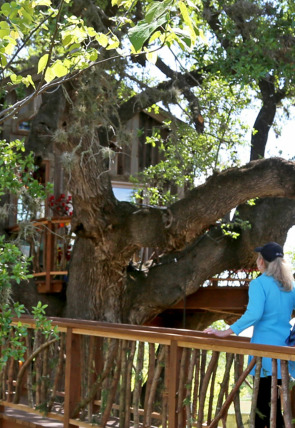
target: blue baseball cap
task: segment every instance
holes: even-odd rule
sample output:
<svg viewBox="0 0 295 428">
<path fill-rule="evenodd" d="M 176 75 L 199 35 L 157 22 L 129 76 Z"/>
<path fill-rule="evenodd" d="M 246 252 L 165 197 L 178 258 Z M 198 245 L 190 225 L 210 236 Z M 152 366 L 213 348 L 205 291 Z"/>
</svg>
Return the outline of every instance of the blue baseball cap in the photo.
<svg viewBox="0 0 295 428">
<path fill-rule="evenodd" d="M 278 243 L 274 242 L 270 242 L 264 245 L 265 246 L 255 248 L 254 252 L 259 252 L 266 261 L 270 262 L 274 261 L 277 257 L 284 257 L 284 254 L 283 249 Z"/>
</svg>

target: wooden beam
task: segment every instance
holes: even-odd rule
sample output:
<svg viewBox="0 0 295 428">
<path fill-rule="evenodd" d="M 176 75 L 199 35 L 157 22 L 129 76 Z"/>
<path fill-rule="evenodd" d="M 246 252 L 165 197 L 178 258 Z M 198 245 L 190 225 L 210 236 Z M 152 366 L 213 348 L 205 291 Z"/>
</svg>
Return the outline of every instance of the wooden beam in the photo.
<svg viewBox="0 0 295 428">
<path fill-rule="evenodd" d="M 214 311 L 214 310 L 233 311 L 239 310 L 244 311 L 248 302 L 248 287 L 200 287 L 197 292 L 188 296 L 176 304 L 172 309 L 190 309 L 201 310 L 199 309 Z"/>
</svg>

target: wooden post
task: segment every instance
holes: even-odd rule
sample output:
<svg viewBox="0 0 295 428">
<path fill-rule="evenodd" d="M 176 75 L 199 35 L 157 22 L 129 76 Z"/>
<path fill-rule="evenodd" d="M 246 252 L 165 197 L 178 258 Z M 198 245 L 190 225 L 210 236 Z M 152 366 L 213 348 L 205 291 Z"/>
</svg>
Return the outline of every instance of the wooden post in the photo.
<svg viewBox="0 0 295 428">
<path fill-rule="evenodd" d="M 46 243 L 46 251 L 45 258 L 46 268 L 45 287 L 45 291 L 43 292 L 50 292 L 51 290 L 51 278 L 50 273 L 52 269 L 52 230 L 53 226 L 50 220 L 48 223 L 48 230 L 45 229 Z"/>
<path fill-rule="evenodd" d="M 1 415 L 5 413 L 5 406 L 1 405 L 0 406 L 0 415 Z M 3 421 L 2 417 L 0 416 L 0 428 L 2 428 L 4 424 Z"/>
<path fill-rule="evenodd" d="M 168 374 L 168 424 L 169 428 L 177 428 L 177 398 L 176 396 L 177 392 L 177 387 L 178 381 L 177 376 L 179 364 L 178 357 L 178 346 L 176 340 L 172 340 L 170 346 L 170 354 Z"/>
<path fill-rule="evenodd" d="M 70 418 L 75 408 L 79 402 L 81 398 L 81 362 L 80 335 L 73 334 L 72 328 L 67 328 L 66 351 L 66 357 L 65 380 L 65 391 L 64 414 L 64 428 L 74 428 L 75 425 L 70 424 Z"/>
<path fill-rule="evenodd" d="M 276 428 L 276 422 L 277 414 L 278 408 L 277 410 L 278 400 L 277 371 L 277 361 L 276 359 L 272 359 L 272 363 L 271 390 L 271 400 L 270 421 L 270 428 Z M 281 409 L 278 410 L 281 411 Z"/>
<path fill-rule="evenodd" d="M 281 366 L 282 388 L 282 392 L 281 397 L 282 401 L 283 413 L 285 428 L 291 428 L 295 426 L 292 422 L 291 404 L 290 402 L 289 381 L 288 361 L 282 360 L 281 361 Z"/>
<path fill-rule="evenodd" d="M 293 386 L 290 393 L 291 409 L 292 414 L 292 418 L 295 419 L 295 386 Z"/>
</svg>

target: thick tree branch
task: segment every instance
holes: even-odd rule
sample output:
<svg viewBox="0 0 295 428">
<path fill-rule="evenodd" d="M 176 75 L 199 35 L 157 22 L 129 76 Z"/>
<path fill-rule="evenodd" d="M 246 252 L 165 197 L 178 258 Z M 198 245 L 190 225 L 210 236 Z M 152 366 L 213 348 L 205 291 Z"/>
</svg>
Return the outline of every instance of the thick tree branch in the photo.
<svg viewBox="0 0 295 428">
<path fill-rule="evenodd" d="M 126 123 L 130 119 L 138 112 L 164 99 L 164 101 L 175 102 L 175 91 L 183 92 L 189 90 L 189 88 L 199 85 L 203 78 L 203 71 L 197 70 L 196 71 L 182 74 L 178 72 L 177 76 L 171 79 L 160 83 L 156 86 L 148 89 L 132 97 L 121 105 L 118 111 L 118 114 L 122 123 Z M 111 121 L 116 124 L 118 120 L 114 116 Z M 194 103 L 196 99 L 194 96 Z"/>
<path fill-rule="evenodd" d="M 271 76 L 266 79 L 260 79 L 259 86 L 262 97 L 262 105 L 254 124 L 254 131 L 251 138 L 251 149 L 250 160 L 255 160 L 264 157 L 266 144 L 268 139 L 268 135 L 274 120 L 277 108 L 277 105 L 286 95 L 285 91 L 277 91 L 276 93 L 275 86 L 273 80 Z"/>
<path fill-rule="evenodd" d="M 253 226 L 249 229 L 235 229 L 241 235 L 236 239 L 223 235 L 219 227 L 213 228 L 182 251 L 175 252 L 161 257 L 156 265 L 150 268 L 148 273 L 138 272 L 132 272 L 130 275 L 125 296 L 124 308 L 123 312 L 131 315 L 127 322 L 142 323 L 172 306 L 187 295 L 196 292 L 206 279 L 226 270 L 237 270 L 245 268 L 254 268 L 256 264 L 256 253 L 252 250 L 256 247 L 269 241 L 275 241 L 284 244 L 289 228 L 295 224 L 295 200 L 272 198 L 257 200 L 255 206 L 245 205 L 239 207 L 239 218 L 247 221 Z"/>
<path fill-rule="evenodd" d="M 127 239 L 140 246 L 165 246 L 170 251 L 181 248 L 198 236 L 232 209 L 252 198 L 259 197 L 280 197 L 295 198 L 295 163 L 278 158 L 272 158 L 251 162 L 241 168 L 234 168 L 213 175 L 202 185 L 194 189 L 183 199 L 170 206 L 166 213 L 155 214 L 155 210 L 150 209 L 140 210 L 126 219 L 127 228 L 131 233 Z M 149 245 L 149 236 L 153 237 Z M 143 224 L 150 226 L 143 228 Z"/>
</svg>

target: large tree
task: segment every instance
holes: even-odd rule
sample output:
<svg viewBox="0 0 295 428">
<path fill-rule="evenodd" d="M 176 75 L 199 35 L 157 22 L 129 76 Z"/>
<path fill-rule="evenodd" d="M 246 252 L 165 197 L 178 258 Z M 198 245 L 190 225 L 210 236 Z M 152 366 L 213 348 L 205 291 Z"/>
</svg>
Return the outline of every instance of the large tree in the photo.
<svg viewBox="0 0 295 428">
<path fill-rule="evenodd" d="M 176 302 L 186 294 L 192 294 L 208 278 L 225 270 L 254 266 L 253 247 L 269 240 L 284 243 L 288 230 L 294 223 L 295 163 L 278 158 L 263 159 L 269 131 L 275 124 L 277 108 L 287 113 L 294 96 L 294 36 L 292 31 L 295 11 L 293 2 L 268 2 L 251 0 L 187 2 L 168 0 L 160 2 L 74 1 L 69 7 L 69 14 L 83 20 L 98 35 L 90 48 L 99 50 L 99 61 L 91 62 L 93 50 L 89 53 L 89 63 L 62 81 L 53 75 L 50 85 L 63 84 L 51 93 L 43 91 L 41 108 L 33 121 L 27 148 L 45 159 L 54 146 L 59 152 L 67 172 L 67 184 L 73 198 L 74 212 L 72 226 L 76 239 L 69 268 L 69 280 L 65 315 L 114 322 L 144 323 Z M 191 151 L 187 157 L 196 159 L 199 164 L 189 164 L 185 196 L 166 207 L 139 207 L 130 203 L 118 201 L 113 194 L 106 157 L 115 138 L 124 144 L 124 126 L 134 113 L 161 102 L 170 110 L 176 103 L 183 111 L 183 118 L 190 126 L 180 135 L 179 122 L 171 121 L 170 148 L 184 141 Z M 242 136 L 242 128 L 238 126 L 246 107 L 252 102 L 260 105 L 249 144 L 250 164 L 237 167 L 237 146 Z M 146 270 L 128 269 L 132 255 L 142 247 L 156 248 L 161 256 Z M 128 34 L 133 45 L 131 57 L 112 54 L 111 40 L 101 41 L 102 34 L 110 34 L 116 44 L 120 40 L 122 49 L 128 45 Z M 39 41 L 37 54 L 44 59 L 38 69 L 43 73 L 39 90 L 49 66 L 47 52 Z M 237 206 L 238 212 L 228 224 L 228 229 L 239 233 L 235 239 L 225 232 L 221 219 Z M 208 179 L 195 189 L 193 176 L 198 171 Z M 51 53 L 64 54 L 54 42 L 56 23 L 50 43 Z M 150 60 L 163 78 L 149 78 Z M 160 48 L 163 44 L 175 56 L 175 65 L 167 55 L 162 56 Z M 259 198 L 253 206 L 246 203 L 252 198 Z M 22 68 L 13 79 L 26 75 Z M 226 164 L 224 152 L 233 154 Z M 105 44 L 109 49 L 100 48 Z M 250 224 L 251 228 L 240 225 Z"/>
</svg>

